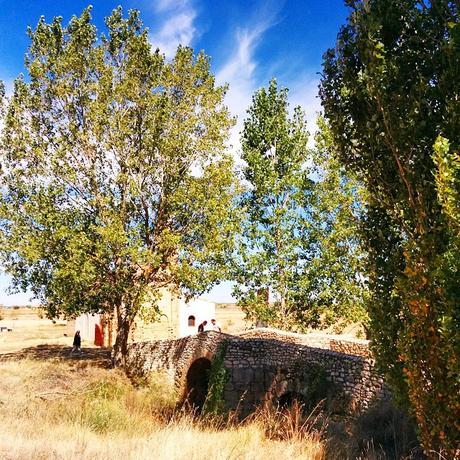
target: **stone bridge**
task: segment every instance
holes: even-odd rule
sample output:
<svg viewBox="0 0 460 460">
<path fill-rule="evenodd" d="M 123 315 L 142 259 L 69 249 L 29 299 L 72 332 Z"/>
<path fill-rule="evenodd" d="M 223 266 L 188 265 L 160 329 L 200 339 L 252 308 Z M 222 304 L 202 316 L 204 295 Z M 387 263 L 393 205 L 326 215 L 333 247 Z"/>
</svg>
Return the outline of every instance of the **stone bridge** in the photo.
<svg viewBox="0 0 460 460">
<path fill-rule="evenodd" d="M 367 341 L 349 340 L 332 336 L 310 334 L 306 335 L 294 334 L 268 329 L 257 329 L 235 336 L 211 331 L 174 340 L 135 343 L 129 346 L 127 362 L 128 373 L 132 375 L 145 375 L 152 371 L 164 370 L 178 390 L 183 400 L 187 399 L 200 409 L 207 395 L 209 374 L 214 357 L 222 349 L 223 365 L 228 373 L 223 396 L 228 410 L 238 409 L 243 417 L 260 405 L 288 405 L 294 398 L 310 403 L 312 398 L 333 400 L 335 395 L 342 403 L 346 401 L 347 407 L 359 410 L 365 409 L 375 400 L 389 398 L 390 394 L 382 378 L 374 368 L 374 363 L 369 354 Z"/>
</svg>

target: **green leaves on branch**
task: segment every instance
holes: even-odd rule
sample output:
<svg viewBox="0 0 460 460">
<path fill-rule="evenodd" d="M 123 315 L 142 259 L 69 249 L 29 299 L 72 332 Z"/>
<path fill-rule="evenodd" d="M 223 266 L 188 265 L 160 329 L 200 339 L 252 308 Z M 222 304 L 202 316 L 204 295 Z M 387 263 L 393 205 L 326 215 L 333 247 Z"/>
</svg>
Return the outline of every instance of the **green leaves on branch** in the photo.
<svg viewBox="0 0 460 460">
<path fill-rule="evenodd" d="M 454 458 L 459 444 L 460 392 L 458 377 L 460 371 L 458 334 L 460 303 L 458 287 L 458 228 L 456 212 L 458 197 L 458 161 L 460 122 L 459 86 L 460 52 L 458 37 L 458 3 L 446 0 L 433 2 L 372 0 L 347 2 L 353 11 L 339 34 L 336 48 L 325 53 L 320 93 L 340 163 L 363 182 L 367 190 L 367 204 L 363 222 L 364 234 L 369 260 L 368 270 L 371 299 L 369 303 L 370 331 L 377 360 L 401 401 L 409 402 L 420 429 L 420 438 L 428 455 Z"/>
<path fill-rule="evenodd" d="M 244 170 L 244 177 L 250 187 L 243 197 L 242 203 L 247 212 L 242 239 L 240 243 L 236 295 L 249 317 L 253 319 L 270 318 L 271 323 L 289 322 L 295 310 L 292 300 L 292 296 L 296 275 L 304 257 L 300 240 L 305 220 L 302 209 L 308 194 L 307 188 L 310 181 L 302 168 L 307 158 L 306 146 L 308 137 L 303 113 L 297 107 L 291 119 L 288 114 L 287 89 L 278 90 L 276 81 L 272 80 L 267 90 L 263 88 L 254 95 L 252 105 L 248 111 L 249 118 L 245 120 L 242 136 L 242 156 L 247 164 Z M 276 309 L 269 305 L 265 294 L 269 289 L 275 297 Z"/>
<path fill-rule="evenodd" d="M 239 304 L 253 322 L 261 322 L 284 328 L 303 329 L 311 326 L 324 327 L 341 321 L 341 325 L 351 321 L 365 321 L 364 305 L 366 294 L 362 269 L 363 254 L 358 245 L 357 230 L 360 198 L 358 182 L 346 177 L 336 160 L 327 125 L 320 119 L 321 131 L 318 138 L 318 152 L 307 148 L 308 134 L 303 113 L 299 107 L 295 108 L 291 118 L 288 113 L 287 89 L 278 90 L 276 81 L 272 80 L 267 89 L 263 88 L 255 93 L 242 134 L 243 157 L 247 165 L 243 170 L 249 188 L 243 196 L 242 204 L 246 212 L 240 244 L 236 278 L 238 284 L 235 291 Z"/>
<path fill-rule="evenodd" d="M 316 147 L 312 152 L 313 173 L 316 177 L 310 208 L 310 231 L 314 242 L 312 260 L 306 265 L 304 273 L 299 282 L 299 299 L 309 307 L 304 314 L 312 326 L 333 326 L 339 332 L 347 323 L 358 322 L 366 327 L 368 320 L 366 310 L 369 294 L 366 282 L 366 261 L 367 255 L 361 243 L 361 227 L 360 220 L 364 212 L 366 196 L 364 188 L 354 175 L 347 173 L 339 161 L 329 126 L 323 118 L 319 117 L 317 122 L 319 129 L 315 137 Z"/>
<path fill-rule="evenodd" d="M 130 327 L 146 298 L 155 297 L 158 290 L 166 286 L 175 286 L 191 295 L 202 293 L 226 275 L 223 262 L 231 251 L 238 220 L 234 211 L 234 197 L 239 185 L 234 181 L 232 160 L 225 152 L 225 143 L 234 121 L 223 104 L 226 87 L 216 86 L 206 55 L 180 46 L 171 62 L 166 62 L 160 51 L 152 51 L 147 32 L 143 27 L 137 11 L 130 11 L 126 19 L 119 7 L 106 20 L 106 32 L 98 35 L 88 8 L 65 27 L 57 17 L 48 25 L 42 17 L 34 29 L 29 29 L 31 44 L 25 59 L 30 82 L 18 77 L 7 113 L 1 147 L 2 191 L 0 214 L 1 257 L 3 266 L 13 277 L 14 286 L 21 289 L 29 288 L 47 307 L 49 315 L 73 316 L 83 312 L 111 312 L 116 306 L 119 330 L 125 328 L 122 342 L 126 342 Z"/>
</svg>

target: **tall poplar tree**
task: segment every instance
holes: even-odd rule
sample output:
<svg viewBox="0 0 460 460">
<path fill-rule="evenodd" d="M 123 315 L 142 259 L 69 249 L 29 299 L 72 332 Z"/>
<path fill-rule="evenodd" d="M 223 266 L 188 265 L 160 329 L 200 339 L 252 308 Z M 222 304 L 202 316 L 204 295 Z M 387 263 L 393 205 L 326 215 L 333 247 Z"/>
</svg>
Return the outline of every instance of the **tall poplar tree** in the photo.
<svg viewBox="0 0 460 460">
<path fill-rule="evenodd" d="M 309 212 L 310 242 L 314 243 L 312 247 L 312 256 L 297 280 L 297 291 L 295 297 L 297 305 L 297 322 L 318 328 L 330 327 L 338 333 L 349 323 L 357 323 L 367 328 L 368 317 L 366 311 L 366 305 L 369 297 L 366 268 L 367 254 L 361 242 L 361 226 L 360 219 L 365 209 L 365 189 L 355 175 L 348 173 L 338 159 L 330 128 L 323 117 L 317 119 L 318 131 L 315 137 L 315 148 L 311 150 L 311 177 L 315 177 Z"/>
<path fill-rule="evenodd" d="M 395 0 L 347 1 L 352 10 L 346 25 L 340 30 L 336 49 L 326 52 L 320 92 L 325 112 L 341 162 L 362 180 L 368 191 L 368 201 L 363 221 L 369 260 L 369 280 L 371 292 L 369 307 L 371 338 L 377 361 L 400 400 L 409 403 L 418 424 L 423 447 L 429 457 L 458 458 L 460 441 L 460 298 L 458 288 L 459 259 L 458 254 L 458 154 L 460 146 L 460 31 L 458 2 L 446 0 L 433 1 Z"/>
<path fill-rule="evenodd" d="M 319 119 L 320 128 L 315 149 L 307 148 L 308 135 L 303 113 L 298 106 L 290 118 L 288 108 L 288 89 L 278 89 L 276 81 L 272 80 L 267 89 L 263 88 L 255 93 L 242 134 L 243 158 L 246 162 L 244 173 L 248 189 L 241 199 L 245 214 L 237 261 L 235 296 L 249 318 L 256 323 L 260 321 L 277 327 L 301 330 L 312 328 L 333 327 L 337 330 L 351 322 L 365 323 L 367 319 L 364 307 L 367 297 L 364 268 L 364 253 L 358 239 L 359 216 L 362 210 L 361 187 L 358 181 L 347 176 L 337 160 L 329 128 L 323 119 Z"/>
<path fill-rule="evenodd" d="M 160 288 L 168 286 L 190 295 L 203 292 L 224 276 L 226 255 L 232 250 L 233 235 L 237 222 L 233 214 L 235 185 L 231 158 L 225 154 L 225 143 L 233 120 L 223 103 L 226 87 L 217 87 L 204 52 L 195 56 L 190 48 L 180 46 L 171 62 L 166 62 L 159 50 L 153 51 L 137 11 L 130 11 L 126 19 L 118 7 L 106 20 L 107 33 L 98 35 L 88 8 L 78 17 L 73 17 L 66 27 L 58 16 L 49 25 L 42 17 L 30 34 L 31 44 L 26 56 L 27 79 L 17 78 L 7 113 L 1 146 L 0 249 L 2 267 L 12 276 L 15 289 L 29 289 L 47 310 L 49 316 L 73 316 L 85 312 L 116 312 L 118 330 L 114 349 L 116 361 L 123 363 L 131 325 L 148 298 L 154 297 Z"/>
<path fill-rule="evenodd" d="M 5 95 L 5 89 L 4 84 L 0 79 L 0 117 L 2 117 L 3 113 L 3 107 Z"/>
<path fill-rule="evenodd" d="M 307 143 L 308 137 L 304 115 L 299 106 L 290 118 L 288 111 L 287 89 L 278 89 L 277 81 L 272 79 L 267 89 L 263 88 L 255 93 L 242 134 L 242 157 L 245 162 L 244 177 L 248 185 L 248 191 L 243 195 L 242 203 L 247 213 L 240 245 L 235 294 L 240 304 L 250 318 L 278 325 L 289 323 L 295 314 L 293 295 L 298 276 L 308 256 L 306 204 L 312 183 L 305 168 L 308 155 Z"/>
</svg>

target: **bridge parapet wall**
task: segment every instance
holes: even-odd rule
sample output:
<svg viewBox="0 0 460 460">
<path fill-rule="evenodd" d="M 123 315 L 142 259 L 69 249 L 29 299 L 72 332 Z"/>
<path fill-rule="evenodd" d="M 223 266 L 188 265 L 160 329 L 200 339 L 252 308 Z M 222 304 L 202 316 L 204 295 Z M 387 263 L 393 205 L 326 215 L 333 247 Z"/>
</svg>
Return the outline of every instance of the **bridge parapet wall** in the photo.
<svg viewBox="0 0 460 460">
<path fill-rule="evenodd" d="M 229 406 L 243 405 L 245 412 L 249 412 L 251 407 L 261 402 L 276 401 L 287 392 L 306 394 L 311 390 L 308 386 L 311 379 L 305 374 L 319 367 L 323 369 L 327 380 L 331 383 L 359 409 L 366 409 L 374 400 L 390 398 L 390 393 L 382 377 L 375 369 L 373 360 L 357 356 L 344 354 L 339 352 L 271 339 L 255 339 L 233 338 L 228 345 L 224 363 L 230 374 L 230 378 L 226 390 L 226 396 Z"/>
<path fill-rule="evenodd" d="M 175 339 L 141 342 L 131 344 L 128 349 L 127 364 L 128 374 L 140 376 L 153 371 L 162 370 L 166 372 L 171 382 L 179 388 L 183 387 L 183 381 L 188 369 L 193 362 L 200 358 L 212 359 L 219 345 L 222 341 L 232 337 L 228 335 L 215 332 L 207 332 L 207 333 L 183 337 L 179 339 Z"/>
<path fill-rule="evenodd" d="M 343 336 L 321 333 L 314 333 L 302 334 L 278 330 L 271 328 L 256 328 L 240 333 L 238 337 L 247 338 L 255 338 L 279 340 L 288 343 L 306 345 L 311 347 L 327 349 L 353 355 L 360 356 L 367 358 L 372 358 L 369 348 L 369 341 L 361 339 L 349 338 Z"/>
<path fill-rule="evenodd" d="M 227 344 L 224 362 L 228 375 L 224 396 L 228 409 L 239 407 L 243 414 L 249 414 L 258 404 L 274 404 L 287 392 L 306 394 L 310 391 L 311 377 L 308 373 L 317 372 L 318 366 L 322 369 L 327 380 L 335 385 L 336 390 L 351 400 L 358 409 L 366 409 L 375 399 L 384 399 L 390 397 L 390 393 L 382 378 L 374 368 L 374 361 L 368 358 L 292 342 L 271 338 L 252 338 L 228 335 L 212 331 L 175 340 L 135 343 L 129 347 L 127 366 L 131 375 L 142 375 L 151 371 L 164 370 L 177 388 L 185 397 L 186 377 L 188 370 L 195 361 L 201 358 L 212 360 L 220 345 L 224 340 Z"/>
</svg>

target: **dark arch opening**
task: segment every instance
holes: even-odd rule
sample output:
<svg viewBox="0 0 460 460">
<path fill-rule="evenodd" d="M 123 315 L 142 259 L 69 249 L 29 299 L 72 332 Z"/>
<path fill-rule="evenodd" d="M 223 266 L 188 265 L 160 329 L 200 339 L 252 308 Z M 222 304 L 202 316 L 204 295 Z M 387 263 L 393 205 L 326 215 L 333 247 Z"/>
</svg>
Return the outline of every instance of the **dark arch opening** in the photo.
<svg viewBox="0 0 460 460">
<path fill-rule="evenodd" d="M 300 393 L 294 391 L 290 391 L 285 393 L 278 398 L 278 403 L 279 409 L 283 410 L 286 409 L 290 409 L 296 406 L 303 409 L 307 406 L 307 401 L 305 396 Z"/>
<path fill-rule="evenodd" d="M 192 315 L 188 317 L 188 324 L 189 328 L 191 326 L 195 326 L 195 317 Z"/>
<path fill-rule="evenodd" d="M 201 412 L 207 396 L 209 380 L 209 375 L 211 367 L 211 360 L 204 358 L 200 358 L 192 363 L 187 373 L 186 379 L 187 383 L 186 392 L 186 401 L 199 413 Z"/>
</svg>

